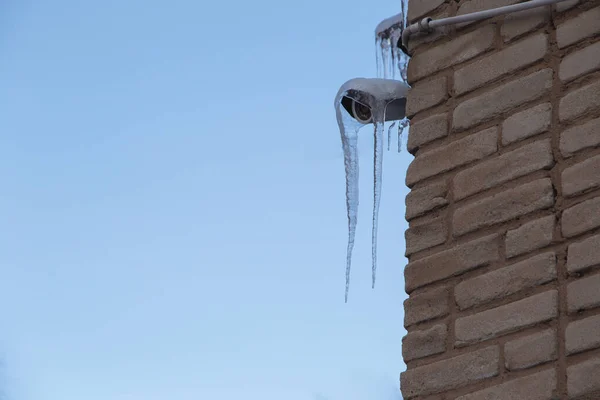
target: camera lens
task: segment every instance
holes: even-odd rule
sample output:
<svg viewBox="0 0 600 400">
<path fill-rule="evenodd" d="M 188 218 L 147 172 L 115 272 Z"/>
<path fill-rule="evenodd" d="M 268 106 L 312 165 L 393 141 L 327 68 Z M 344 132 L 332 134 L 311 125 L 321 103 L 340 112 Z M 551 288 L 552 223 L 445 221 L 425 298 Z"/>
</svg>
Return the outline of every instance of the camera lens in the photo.
<svg viewBox="0 0 600 400">
<path fill-rule="evenodd" d="M 353 110 L 355 118 L 360 121 L 364 123 L 369 123 L 372 117 L 371 109 L 367 106 L 363 104 L 356 101 L 354 101 L 353 104 Z"/>
</svg>

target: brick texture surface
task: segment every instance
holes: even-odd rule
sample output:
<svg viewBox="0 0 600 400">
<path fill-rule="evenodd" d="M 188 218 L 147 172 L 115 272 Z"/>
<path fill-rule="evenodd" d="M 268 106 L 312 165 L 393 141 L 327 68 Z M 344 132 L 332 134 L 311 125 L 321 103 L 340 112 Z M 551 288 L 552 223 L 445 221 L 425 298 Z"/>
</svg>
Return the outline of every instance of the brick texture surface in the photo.
<svg viewBox="0 0 600 400">
<path fill-rule="evenodd" d="M 600 7 L 597 7 L 586 12 L 580 14 L 576 17 L 568 20 L 558 26 L 556 33 L 558 46 L 561 48 L 568 46 L 593 35 L 600 33 L 600 24 L 597 23 L 600 21 Z"/>
<path fill-rule="evenodd" d="M 455 400 L 553 400 L 553 392 L 556 386 L 556 372 L 552 368 L 541 372 L 520 378 L 510 380 L 505 383 L 467 395 L 459 397 Z"/>
<path fill-rule="evenodd" d="M 581 279 L 580 279 L 569 284 L 567 290 L 568 298 L 567 296 L 569 312 L 573 313 L 582 310 L 590 309 L 600 307 L 600 275 L 596 275 Z"/>
<path fill-rule="evenodd" d="M 454 92 L 459 95 L 477 88 L 493 80 L 528 66 L 542 59 L 548 50 L 548 39 L 545 34 L 540 33 L 510 46 L 499 52 L 493 53 L 491 55 L 469 64 L 455 72 L 454 77 Z"/>
<path fill-rule="evenodd" d="M 460 236 L 478 229 L 511 220 L 525 215 L 534 211 L 551 207 L 554 203 L 554 195 L 552 185 L 550 179 L 541 179 L 500 193 L 496 195 L 466 205 L 457 209 L 453 217 L 454 235 Z"/>
<path fill-rule="evenodd" d="M 510 181 L 538 170 L 551 168 L 554 164 L 554 160 L 552 152 L 550 140 L 542 140 L 522 147 L 510 152 L 504 154 L 496 158 L 489 159 L 464 171 L 457 173 L 453 181 L 454 189 L 454 198 L 458 200 L 506 182 Z"/>
<path fill-rule="evenodd" d="M 438 362 L 415 368 L 403 372 L 401 376 L 401 385 L 402 393 L 405 399 L 410 399 L 418 396 L 422 396 L 460 387 L 470 384 L 498 375 L 499 371 L 499 350 L 497 346 L 491 346 L 483 349 Z"/>
<path fill-rule="evenodd" d="M 428 257 L 417 260 L 408 264 L 405 270 L 405 277 L 406 291 L 409 293 L 419 287 L 451 277 L 456 276 L 479 267 L 487 265 L 499 258 L 499 239 L 498 235 L 490 235 L 455 247 Z"/>
<path fill-rule="evenodd" d="M 408 77 L 409 83 L 419 80 L 445 68 L 467 61 L 493 47 L 494 43 L 494 26 L 488 25 L 476 31 L 459 37 L 447 43 L 441 44 L 433 48 L 414 55 L 408 68 Z"/>
<path fill-rule="evenodd" d="M 507 145 L 527 138 L 546 131 L 550 128 L 552 107 L 550 103 L 544 103 L 516 113 L 505 120 L 502 126 L 502 144 Z"/>
<path fill-rule="evenodd" d="M 596 43 L 570 54 L 563 59 L 560 65 L 559 74 L 560 79 L 564 82 L 577 78 L 583 75 L 588 74 L 596 70 L 600 69 L 600 42 L 596 42 Z"/>
<path fill-rule="evenodd" d="M 456 141 L 446 146 L 418 155 L 409 166 L 406 177 L 406 182 L 407 186 L 411 187 L 419 181 L 480 159 L 497 151 L 498 128 L 493 127 Z"/>
<path fill-rule="evenodd" d="M 538 323 L 550 320 L 556 317 L 558 312 L 558 293 L 554 289 L 534 296 L 475 314 L 457 319 L 455 325 L 456 345 L 461 346 L 486 340 L 514 331 L 534 325 Z"/>
<path fill-rule="evenodd" d="M 453 125 L 455 129 L 460 130 L 465 129 L 499 116 L 506 112 L 527 102 L 532 101 L 537 99 L 549 91 L 552 86 L 552 79 L 553 73 L 551 69 L 545 69 L 507 83 L 484 93 L 476 97 L 465 101 L 456 107 L 453 116 Z"/>
<path fill-rule="evenodd" d="M 417 122 L 411 123 L 410 128 L 410 133 L 408 138 L 407 147 L 409 152 L 413 153 L 423 145 L 448 135 L 448 115 L 444 113 L 445 114 L 438 114 Z"/>
<path fill-rule="evenodd" d="M 560 137 L 560 150 L 563 157 L 569 157 L 582 150 L 594 147 L 600 146 L 600 118 L 597 118 L 582 124 L 569 128 L 562 133 Z"/>
<path fill-rule="evenodd" d="M 414 218 L 424 214 L 429 211 L 442 207 L 449 204 L 448 193 L 448 186 L 445 180 L 441 182 L 434 183 L 422 188 L 411 191 L 406 198 L 406 213 L 405 217 L 409 221 Z"/>
<path fill-rule="evenodd" d="M 575 399 L 585 395 L 600 392 L 600 379 L 597 378 L 600 376 L 600 358 L 594 358 L 568 367 L 567 372 L 568 391 L 569 399 Z M 589 397 L 584 400 L 591 400 L 596 399 L 599 397 Z"/>
<path fill-rule="evenodd" d="M 415 324 L 448 315 L 450 307 L 449 300 L 449 292 L 447 288 L 435 288 L 433 289 L 428 289 L 421 293 L 410 296 L 404 303 L 405 312 L 404 319 L 405 328 Z"/>
<path fill-rule="evenodd" d="M 521 338 L 510 341 L 506 343 L 504 348 L 505 356 L 505 367 L 510 371 L 515 371 L 530 368 L 556 359 L 558 355 L 558 348 L 556 338 L 556 332 L 552 329 L 549 329 Z"/>
<path fill-rule="evenodd" d="M 446 324 L 439 324 L 427 329 L 419 331 L 414 331 L 405 336 L 402 343 L 402 347 L 403 357 L 405 361 L 409 361 L 420 358 L 441 353 L 445 351 L 446 346 L 447 328 Z"/>
<path fill-rule="evenodd" d="M 568 354 L 573 354 L 600 347 L 600 315 L 597 315 L 583 319 L 571 322 L 567 327 L 566 332 L 566 350 Z"/>
<path fill-rule="evenodd" d="M 525 289 L 538 286 L 556 279 L 556 257 L 554 253 L 548 252 L 523 261 L 462 282 L 457 285 L 455 289 L 455 296 L 456 302 L 460 309 L 464 309 L 483 304 L 492 300 L 498 299 L 518 292 Z"/>
<path fill-rule="evenodd" d="M 564 211 L 562 217 L 562 232 L 565 237 L 572 237 L 598 227 L 600 226 L 600 197 L 596 197 L 573 206 Z"/>
<path fill-rule="evenodd" d="M 507 42 L 513 39 L 538 28 L 546 24 L 550 18 L 550 11 L 545 7 L 541 8 L 536 8 L 508 14 L 504 16 L 504 21 L 501 28 L 501 35 L 504 41 Z"/>
<path fill-rule="evenodd" d="M 559 115 L 561 122 L 570 121 L 592 111 L 600 108 L 600 81 L 595 82 L 570 92 L 561 99 L 559 106 Z"/>
<path fill-rule="evenodd" d="M 587 159 L 564 170 L 561 178 L 563 193 L 567 198 L 590 189 L 596 188 L 600 186 L 600 155 Z"/>
<path fill-rule="evenodd" d="M 600 0 L 571 0 L 473 22 L 446 26 L 433 32 L 410 36 L 409 47 L 411 53 L 407 115 L 412 120 L 407 149 L 414 157 L 407 171 L 405 183 L 411 190 L 406 199 L 406 249 L 404 323 L 408 332 L 401 346 L 408 369 L 400 376 L 403 398 L 410 400 L 600 400 L 600 177 Z M 519 0 L 409 0 L 409 13 L 413 19 L 428 16 L 438 19 L 524 2 Z"/>
<path fill-rule="evenodd" d="M 547 246 L 552 242 L 555 219 L 554 215 L 543 217 L 524 224 L 518 228 L 507 232 L 505 246 L 507 259 Z"/>
</svg>

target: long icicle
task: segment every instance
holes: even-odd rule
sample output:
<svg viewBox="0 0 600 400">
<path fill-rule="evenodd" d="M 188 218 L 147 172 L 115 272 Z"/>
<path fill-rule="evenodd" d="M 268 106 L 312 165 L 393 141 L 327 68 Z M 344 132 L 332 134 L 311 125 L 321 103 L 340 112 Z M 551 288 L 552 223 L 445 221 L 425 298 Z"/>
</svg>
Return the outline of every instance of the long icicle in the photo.
<svg viewBox="0 0 600 400">
<path fill-rule="evenodd" d="M 387 151 L 390 151 L 392 136 L 392 131 L 396 124 L 396 121 L 393 121 L 391 125 L 390 125 L 388 129 L 388 133 L 387 138 L 388 138 L 387 145 Z"/>
<path fill-rule="evenodd" d="M 352 253 L 354 245 L 357 221 L 358 205 L 359 196 L 358 189 L 359 171 L 357 141 L 357 131 L 353 134 L 347 135 L 343 138 L 344 159 L 346 178 L 346 196 L 348 224 L 348 239 L 347 250 L 345 296 L 345 303 L 347 303 L 349 290 Z"/>
<path fill-rule="evenodd" d="M 382 178 L 383 139 L 384 133 L 385 108 L 373 117 L 377 117 L 374 121 L 374 192 L 373 215 L 372 240 L 372 288 L 376 287 L 375 286 L 377 263 L 377 244 L 378 222 L 379 207 L 381 198 Z"/>
</svg>

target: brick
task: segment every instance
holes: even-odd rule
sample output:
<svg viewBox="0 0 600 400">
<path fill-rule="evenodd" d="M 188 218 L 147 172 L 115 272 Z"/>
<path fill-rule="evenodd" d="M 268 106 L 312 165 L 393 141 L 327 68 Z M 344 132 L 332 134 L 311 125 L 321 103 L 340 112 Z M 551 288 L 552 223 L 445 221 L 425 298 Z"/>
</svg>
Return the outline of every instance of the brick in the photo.
<svg viewBox="0 0 600 400">
<path fill-rule="evenodd" d="M 422 293 L 411 295 L 404 303 L 404 308 L 405 312 L 404 319 L 405 328 L 415 324 L 448 315 L 449 311 L 449 293 L 447 288 L 436 288 L 434 289 L 428 289 Z"/>
<path fill-rule="evenodd" d="M 412 86 L 408 93 L 406 111 L 407 117 L 412 118 L 417 113 L 440 104 L 448 98 L 447 81 L 447 77 L 442 77 L 422 82 L 421 82 Z"/>
<path fill-rule="evenodd" d="M 418 260 L 410 262 L 405 269 L 405 278 L 406 292 L 409 293 L 416 289 L 425 285 L 467 272 L 476 268 L 484 266 L 499 259 L 499 250 L 498 235 L 491 235 L 456 246 L 452 248 Z"/>
<path fill-rule="evenodd" d="M 559 105 L 559 117 L 561 122 L 570 121 L 588 113 L 589 112 L 600 108 L 600 81 L 596 81 L 596 82 L 570 92 L 561 99 Z"/>
<path fill-rule="evenodd" d="M 600 307 L 600 275 L 594 275 L 570 283 L 567 288 L 567 301 L 569 312 L 573 313 L 584 310 Z"/>
<path fill-rule="evenodd" d="M 600 235 L 596 235 L 581 241 L 569 245 L 568 249 L 567 268 L 569 273 L 574 273 L 579 272 L 595 265 L 600 264 Z"/>
<path fill-rule="evenodd" d="M 535 142 L 492 159 L 487 160 L 473 167 L 458 173 L 453 180 L 454 196 L 455 200 L 459 200 L 482 191 L 542 169 L 550 169 L 554 164 L 554 160 L 551 148 L 550 139 Z"/>
<path fill-rule="evenodd" d="M 441 361 L 407 370 L 401 374 L 401 386 L 402 394 L 405 399 L 432 394 L 454 389 L 481 381 L 499 375 L 499 350 L 497 346 L 491 346 L 482 349 Z"/>
<path fill-rule="evenodd" d="M 448 204 L 448 186 L 446 181 L 442 181 L 440 182 L 434 183 L 419 189 L 412 190 L 406 197 L 406 209 L 405 218 L 409 221 L 414 218 L 422 215 L 429 211 L 442 207 Z"/>
<path fill-rule="evenodd" d="M 550 18 L 550 13 L 547 7 L 541 7 L 508 14 L 504 16 L 504 21 L 501 28 L 501 35 L 504 41 L 507 42 L 517 37 L 534 30 L 546 24 Z"/>
<path fill-rule="evenodd" d="M 505 346 L 505 366 L 510 371 L 515 371 L 530 368 L 546 362 L 552 361 L 557 359 L 557 350 L 556 333 L 552 328 L 547 330 L 508 342 Z"/>
<path fill-rule="evenodd" d="M 575 153 L 588 148 L 600 146 L 600 118 L 598 118 L 568 129 L 563 132 L 560 137 L 560 150 L 563 157 L 570 157 Z"/>
<path fill-rule="evenodd" d="M 563 1 L 555 5 L 558 12 L 563 12 L 577 5 L 580 1 L 581 0 L 566 0 L 568 1 Z"/>
<path fill-rule="evenodd" d="M 600 25 L 598 22 L 600 19 L 600 6 L 580 14 L 574 18 L 572 18 L 559 25 L 556 30 L 557 43 L 559 48 L 563 48 L 591 36 L 600 33 Z"/>
<path fill-rule="evenodd" d="M 411 224 L 410 228 L 405 233 L 405 237 L 406 245 L 405 256 L 409 256 L 414 253 L 427 249 L 445 242 L 448 235 L 448 230 L 446 221 L 444 217 L 438 217 L 433 220 L 425 223 Z"/>
<path fill-rule="evenodd" d="M 559 77 L 561 81 L 566 82 L 600 69 L 600 41 L 593 44 L 564 57 L 560 65 L 559 72 Z"/>
<path fill-rule="evenodd" d="M 456 210 L 453 217 L 453 232 L 454 236 L 460 236 L 476 230 L 514 219 L 528 214 L 535 211 L 545 209 L 551 207 L 554 203 L 554 194 L 552 185 L 550 179 L 544 178 L 517 187 L 463 206 Z"/>
<path fill-rule="evenodd" d="M 402 347 L 403 358 L 405 362 L 444 352 L 446 347 L 447 327 L 445 324 L 439 324 L 431 327 L 431 328 L 424 330 L 410 332 L 403 338 Z"/>
<path fill-rule="evenodd" d="M 600 391 L 600 379 L 597 378 L 600 376 L 600 358 L 594 358 L 566 368 L 567 370 L 567 387 L 569 398 L 578 398 L 587 394 L 599 394 L 595 392 Z M 584 400 L 591 400 L 594 398 L 590 397 Z"/>
<path fill-rule="evenodd" d="M 550 103 L 544 103 L 514 114 L 507 118 L 502 125 L 502 144 L 507 145 L 541 133 L 545 132 L 550 128 L 551 122 L 552 107 Z"/>
<path fill-rule="evenodd" d="M 587 159 L 564 170 L 561 175 L 563 194 L 566 197 L 571 197 L 581 193 L 590 189 L 596 188 L 600 186 L 600 155 Z"/>
<path fill-rule="evenodd" d="M 435 115 L 417 122 L 411 122 L 407 146 L 409 152 L 413 154 L 423 145 L 448 135 L 448 114 L 444 113 Z"/>
<path fill-rule="evenodd" d="M 517 3 L 521 0 L 467 0 L 462 3 L 457 11 L 457 15 L 461 15 L 468 14 L 475 12 L 482 11 L 505 6 Z M 471 22 L 457 24 L 457 27 L 462 27 L 467 26 L 476 22 L 475 20 Z"/>
<path fill-rule="evenodd" d="M 562 217 L 562 233 L 564 237 L 572 237 L 580 234 L 600 226 L 600 197 L 596 197 L 573 206 L 563 212 Z"/>
<path fill-rule="evenodd" d="M 457 285 L 455 289 L 455 299 L 457 304 L 461 310 L 484 304 L 491 301 L 505 297 L 523 290 L 541 285 L 556 279 L 556 257 L 553 251 L 535 256 L 523 261 L 470 279 L 462 282 Z"/>
<path fill-rule="evenodd" d="M 527 102 L 537 99 L 549 91 L 552 86 L 552 79 L 553 71 L 550 69 L 545 69 L 509 82 L 501 86 L 486 92 L 480 96 L 464 101 L 454 109 L 453 125 L 455 129 L 462 130 L 494 118 L 499 116 L 504 113 Z"/>
<path fill-rule="evenodd" d="M 508 333 L 529 327 L 555 318 L 558 314 L 558 294 L 556 290 L 552 290 L 529 297 L 509 304 L 468 316 L 457 319 L 455 325 L 456 346 L 460 346 L 483 341 Z"/>
<path fill-rule="evenodd" d="M 455 400 L 555 400 L 552 396 L 557 384 L 555 369 L 550 369 L 523 377 L 511 380 L 496 386 L 478 391 L 474 393 L 459 397 Z"/>
<path fill-rule="evenodd" d="M 410 187 L 422 180 L 467 164 L 485 157 L 496 152 L 497 148 L 498 128 L 493 127 L 452 142 L 444 146 L 422 154 L 418 154 L 408 167 L 406 178 L 406 185 Z"/>
<path fill-rule="evenodd" d="M 505 245 L 507 258 L 511 258 L 546 246 L 552 242 L 555 223 L 555 216 L 552 215 L 537 219 L 522 225 L 518 228 L 507 232 Z"/>
<path fill-rule="evenodd" d="M 513 73 L 542 59 L 548 50 L 548 39 L 545 34 L 540 33 L 476 61 L 456 71 L 454 75 L 454 93 L 459 95 L 480 87 L 489 82 L 508 74 Z"/>
<path fill-rule="evenodd" d="M 430 13 L 445 2 L 444 0 L 414 0 L 409 2 L 408 11 L 407 17 L 408 21 L 414 21 L 416 18 L 423 17 Z"/>
<path fill-rule="evenodd" d="M 434 29 L 430 32 L 420 32 L 410 35 L 408 43 L 408 49 L 411 54 L 413 54 L 414 49 L 422 44 L 431 43 L 449 35 L 451 31 L 450 26 L 442 26 Z M 446 18 L 450 16 L 449 12 L 447 10 L 429 16 L 433 19 L 439 19 Z"/>
<path fill-rule="evenodd" d="M 571 322 L 566 329 L 566 350 L 569 355 L 600 347 L 600 315 L 596 315 L 585 319 Z M 595 288 L 598 290 L 599 286 Z"/>
<path fill-rule="evenodd" d="M 488 25 L 476 31 L 462 35 L 450 41 L 425 51 L 416 54 L 412 57 L 408 67 L 408 82 L 411 83 L 424 78 L 449 67 L 469 60 L 486 51 L 493 48 L 495 35 L 494 26 Z"/>
</svg>

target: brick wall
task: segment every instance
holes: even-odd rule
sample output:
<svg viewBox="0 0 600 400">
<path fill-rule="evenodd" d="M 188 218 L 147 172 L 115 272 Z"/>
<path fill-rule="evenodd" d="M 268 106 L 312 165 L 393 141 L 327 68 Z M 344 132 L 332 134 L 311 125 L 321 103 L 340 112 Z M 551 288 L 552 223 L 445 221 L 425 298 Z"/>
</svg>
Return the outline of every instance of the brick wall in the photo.
<svg viewBox="0 0 600 400">
<path fill-rule="evenodd" d="M 412 36 L 409 47 L 413 53 L 408 72 L 411 88 L 406 109 L 411 121 L 408 148 L 415 158 L 407 171 L 406 184 L 412 189 L 407 199 L 406 255 L 410 258 L 404 274 L 409 299 L 404 303 L 407 335 L 403 340 L 403 356 L 408 368 L 401 376 L 401 389 L 405 400 L 525 400 L 600 399 L 600 0 L 571 1 L 479 22 L 444 28 L 432 34 Z M 412 23 L 423 16 L 446 17 L 519 2 L 515 0 L 409 0 L 409 17 Z"/>
</svg>

